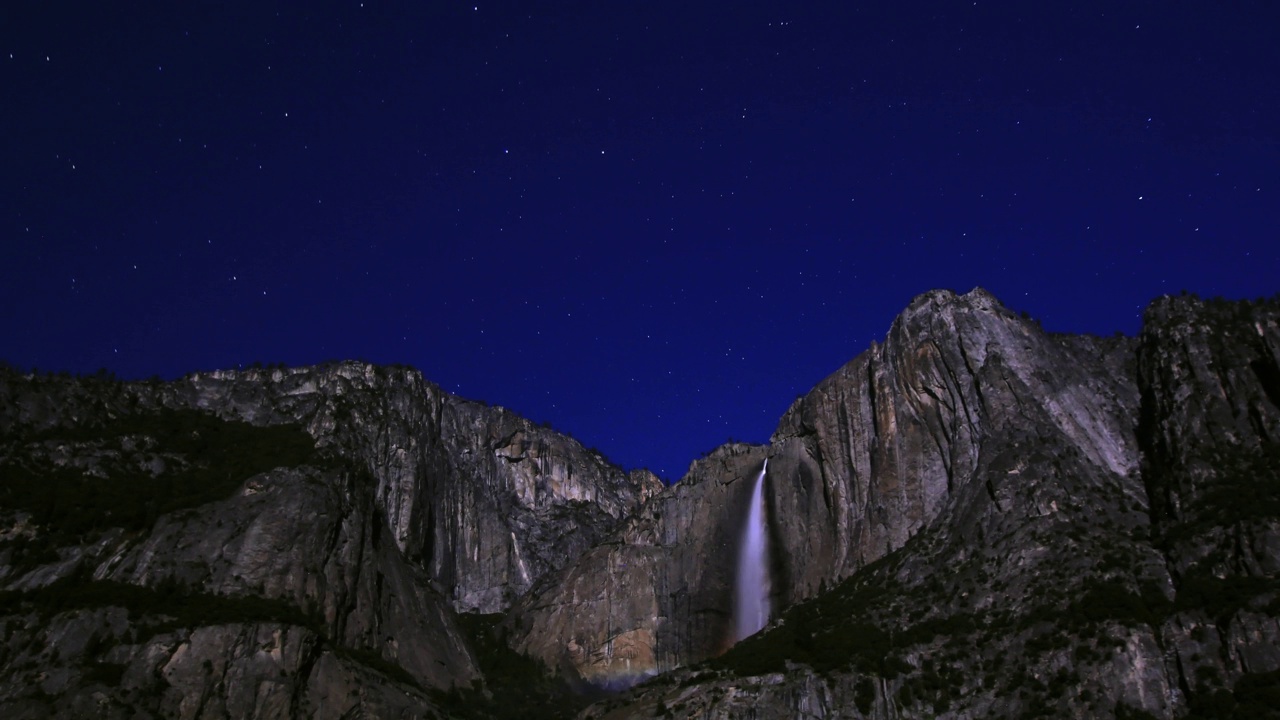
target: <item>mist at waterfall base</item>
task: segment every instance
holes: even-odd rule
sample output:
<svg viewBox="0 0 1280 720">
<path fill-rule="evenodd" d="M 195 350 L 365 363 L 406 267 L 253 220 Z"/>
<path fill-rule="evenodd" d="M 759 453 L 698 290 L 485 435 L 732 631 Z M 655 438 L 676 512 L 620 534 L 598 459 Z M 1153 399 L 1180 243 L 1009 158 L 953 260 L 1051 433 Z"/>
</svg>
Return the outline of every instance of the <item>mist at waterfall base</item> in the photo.
<svg viewBox="0 0 1280 720">
<path fill-rule="evenodd" d="M 735 587 L 735 642 L 745 639 L 762 629 L 769 619 L 771 584 L 768 562 L 768 541 L 763 488 L 767 467 L 767 458 L 754 482 L 748 511 L 741 535 Z"/>
</svg>

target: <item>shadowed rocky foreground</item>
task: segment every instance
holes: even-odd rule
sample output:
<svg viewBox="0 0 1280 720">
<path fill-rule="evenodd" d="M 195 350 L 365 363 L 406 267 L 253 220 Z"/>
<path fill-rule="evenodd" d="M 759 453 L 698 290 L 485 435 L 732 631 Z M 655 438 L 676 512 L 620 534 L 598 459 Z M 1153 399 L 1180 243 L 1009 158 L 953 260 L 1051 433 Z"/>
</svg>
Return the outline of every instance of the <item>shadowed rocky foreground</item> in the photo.
<svg viewBox="0 0 1280 720">
<path fill-rule="evenodd" d="M 796 400 L 766 446 L 729 444 L 696 461 L 671 488 L 646 471 L 625 472 L 579 442 L 506 411 L 448 395 L 412 369 L 351 363 L 196 374 L 168 383 L 0 371 L 0 717 L 816 717 L 1277 717 L 1280 698 L 1280 301 L 1230 302 L 1164 296 L 1149 306 L 1138 338 L 1050 335 L 982 290 L 922 294 L 894 321 L 886 337 Z M 763 631 L 734 646 L 739 543 L 756 478 L 768 460 L 763 486 L 772 614 Z"/>
</svg>

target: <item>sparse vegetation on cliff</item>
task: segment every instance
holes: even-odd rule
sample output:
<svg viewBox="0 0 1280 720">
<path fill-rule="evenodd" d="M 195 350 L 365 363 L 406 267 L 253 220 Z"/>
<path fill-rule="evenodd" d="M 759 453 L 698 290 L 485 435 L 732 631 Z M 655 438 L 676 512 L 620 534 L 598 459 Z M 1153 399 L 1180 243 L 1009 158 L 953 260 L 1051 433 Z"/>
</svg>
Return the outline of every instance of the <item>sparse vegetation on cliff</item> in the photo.
<svg viewBox="0 0 1280 720">
<path fill-rule="evenodd" d="M 70 542 L 82 536 L 114 527 L 133 533 L 147 529 L 160 514 L 221 500 L 238 488 L 247 478 L 277 467 L 293 467 L 313 458 L 315 441 L 297 425 L 255 426 L 194 410 L 158 409 L 110 417 L 104 413 L 73 426 L 63 426 L 9 436 L 0 463 L 0 507 L 27 511 L 43 537 L 51 542 Z M 87 460 L 71 464 L 59 458 L 82 457 Z"/>
</svg>

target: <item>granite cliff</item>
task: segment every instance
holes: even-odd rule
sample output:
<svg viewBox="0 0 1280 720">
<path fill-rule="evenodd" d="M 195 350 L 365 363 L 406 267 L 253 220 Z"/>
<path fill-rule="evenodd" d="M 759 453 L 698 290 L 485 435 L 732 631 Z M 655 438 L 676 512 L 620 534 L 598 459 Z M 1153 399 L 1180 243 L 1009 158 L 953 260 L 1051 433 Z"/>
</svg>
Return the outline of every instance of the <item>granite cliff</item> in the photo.
<svg viewBox="0 0 1280 720">
<path fill-rule="evenodd" d="M 428 712 L 439 703 L 429 694 L 482 681 L 472 642 L 459 626 L 458 613 L 500 613 L 542 576 L 571 562 L 662 486 L 645 471 L 625 473 L 575 441 L 503 410 L 451 397 L 411 370 L 342 363 L 316 368 L 200 373 L 172 383 L 121 383 L 100 377 L 21 376 L 8 371 L 0 379 L 4 518 L 0 570 L 5 606 L 0 699 L 6 717 L 96 714 L 104 716 L 344 716 L 354 710 L 374 716 Z"/>
<path fill-rule="evenodd" d="M 964 296 L 941 291 L 920 296 L 894 323 L 886 339 L 822 382 L 787 411 L 768 447 L 724 450 L 742 463 L 710 473 L 704 485 L 728 488 L 725 505 L 741 500 L 743 480 L 768 456 L 768 498 L 775 544 L 775 605 L 784 608 L 765 631 L 723 653 L 714 643 L 691 648 L 686 658 L 672 658 L 656 632 L 656 679 L 588 710 L 583 717 L 1196 717 L 1274 717 L 1280 702 L 1280 505 L 1280 305 L 1162 297 L 1149 307 L 1138 339 L 1052 336 L 979 290 Z M 556 602 L 526 599 L 524 648 L 551 660 L 564 637 L 610 642 L 589 613 L 554 626 Z M 664 526 L 697 514 L 651 520 L 657 531 L 632 537 L 667 537 L 671 543 L 707 548 L 723 532 L 694 521 L 673 532 Z M 670 602 L 668 616 L 610 618 L 610 628 L 697 627 Z M 623 558 L 629 538 L 607 552 Z M 551 584 L 549 597 L 563 600 L 563 590 Z M 676 547 L 656 556 L 679 558 Z"/>
<path fill-rule="evenodd" d="M 1052 335 L 979 290 L 922 294 L 894 321 L 886 337 L 793 403 L 767 445 L 729 444 L 694 462 L 682 480 L 667 489 L 645 471 L 624 472 L 573 440 L 504 411 L 452 397 L 410 370 L 345 363 L 312 368 L 200 373 L 171 383 L 0 373 L 0 711 L 6 716 L 306 717 L 497 715 L 514 682 L 543 687 L 514 710 L 572 714 L 586 702 L 553 688 L 622 690 L 582 710 L 582 717 L 700 717 L 1244 716 L 1280 705 L 1280 303 L 1162 298 L 1150 305 L 1139 338 Z M 734 563 L 753 481 L 764 460 L 773 617 L 763 632 L 734 645 Z"/>
</svg>

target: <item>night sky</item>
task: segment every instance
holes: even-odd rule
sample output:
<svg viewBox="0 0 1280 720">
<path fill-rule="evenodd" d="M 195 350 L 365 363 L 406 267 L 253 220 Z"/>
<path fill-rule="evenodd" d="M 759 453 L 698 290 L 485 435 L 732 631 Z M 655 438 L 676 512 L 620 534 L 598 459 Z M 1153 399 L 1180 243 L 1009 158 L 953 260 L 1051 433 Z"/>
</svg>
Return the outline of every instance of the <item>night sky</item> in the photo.
<svg viewBox="0 0 1280 720">
<path fill-rule="evenodd" d="M 1185 289 L 1205 296 L 1254 297 L 1280 291 L 1280 4 L 1270 1 L 1049 2 L 523 2 L 73 3 L 10 1 L 0 9 L 0 358 L 22 368 L 173 378 L 194 370 L 352 358 L 413 365 L 447 390 L 548 421 L 627 467 L 645 466 L 676 480 L 692 459 L 730 437 L 764 442 L 789 403 L 882 336 L 912 297 L 928 289 L 985 287 L 1053 332 L 1134 333 L 1151 298 Z"/>
</svg>

